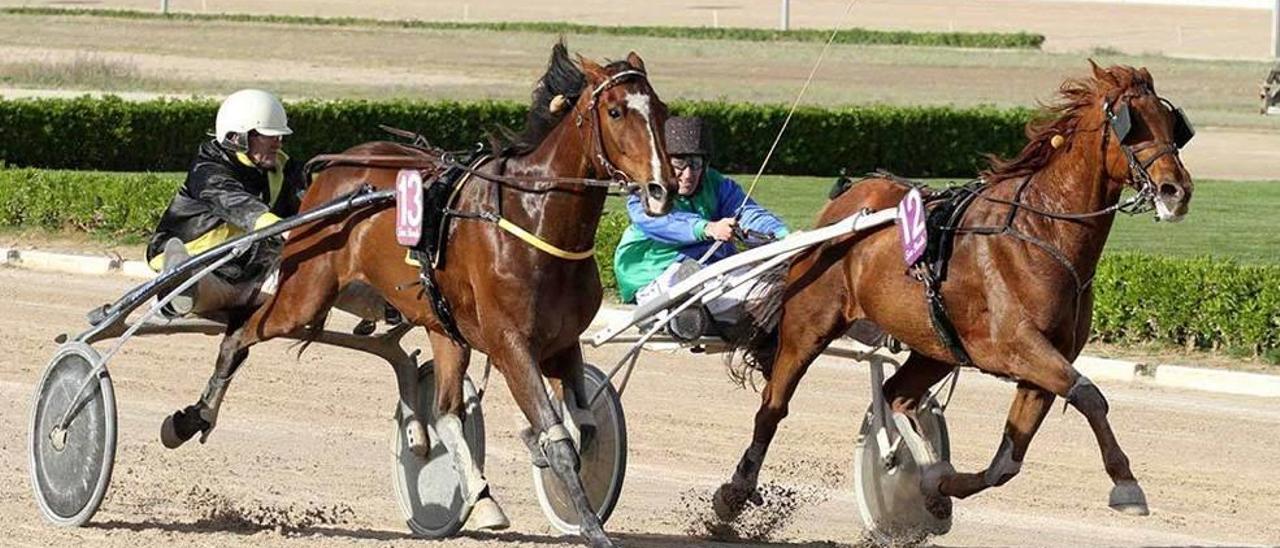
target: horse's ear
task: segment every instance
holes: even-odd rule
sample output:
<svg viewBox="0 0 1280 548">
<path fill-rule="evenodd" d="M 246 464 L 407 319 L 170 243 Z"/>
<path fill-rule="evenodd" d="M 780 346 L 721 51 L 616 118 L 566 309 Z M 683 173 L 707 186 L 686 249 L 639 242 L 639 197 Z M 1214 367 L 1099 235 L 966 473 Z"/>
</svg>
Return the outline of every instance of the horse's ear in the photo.
<svg viewBox="0 0 1280 548">
<path fill-rule="evenodd" d="M 1138 69 L 1138 73 L 1146 84 L 1154 90 L 1154 85 L 1152 76 L 1146 67 L 1142 67 Z"/>
<path fill-rule="evenodd" d="M 645 68 L 644 62 L 639 55 L 635 51 L 630 51 L 627 57 L 627 62 L 634 68 L 642 72 L 647 72 Z"/>
<path fill-rule="evenodd" d="M 581 67 L 588 80 L 594 82 L 601 82 L 608 78 L 607 71 L 600 65 L 594 61 L 585 57 L 577 53 L 578 60 Z"/>
<path fill-rule="evenodd" d="M 1108 83 L 1115 87 L 1119 86 L 1118 80 L 1109 72 L 1105 69 L 1101 68 L 1091 57 L 1088 61 L 1090 65 L 1095 79 L 1099 81 Z"/>
</svg>

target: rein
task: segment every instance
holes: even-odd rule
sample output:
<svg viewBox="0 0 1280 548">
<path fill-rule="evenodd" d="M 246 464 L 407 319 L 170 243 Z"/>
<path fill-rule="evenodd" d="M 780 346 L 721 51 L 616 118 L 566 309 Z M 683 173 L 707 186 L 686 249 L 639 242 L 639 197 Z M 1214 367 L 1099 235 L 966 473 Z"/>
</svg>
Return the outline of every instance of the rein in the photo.
<svg viewBox="0 0 1280 548">
<path fill-rule="evenodd" d="M 647 80 L 645 73 L 637 70 L 626 70 L 611 76 L 595 88 L 590 95 L 590 103 L 585 109 L 592 114 L 592 131 L 595 135 L 595 160 L 610 174 L 611 180 L 566 177 L 516 176 L 483 172 L 477 169 L 491 158 L 482 158 L 469 165 L 457 161 L 453 153 L 446 152 L 440 155 L 440 163 L 450 169 L 455 169 L 469 177 L 473 176 L 526 193 L 543 193 L 551 190 L 539 190 L 526 187 L 525 183 L 577 184 L 589 188 L 601 188 L 612 189 L 616 184 L 624 190 L 633 185 L 631 178 L 609 160 L 605 151 L 597 107 L 599 98 L 602 93 L 628 78 L 638 77 Z M 563 260 L 576 261 L 592 258 L 595 254 L 594 246 L 582 251 L 569 251 L 553 244 L 504 217 L 500 192 L 495 194 L 495 210 L 468 212 L 446 208 L 443 213 L 449 216 L 492 223 L 501 229 L 538 250 Z M 582 127 L 582 112 L 577 112 L 575 126 Z M 456 196 L 468 178 L 464 179 L 455 192 Z M 505 172 L 505 163 L 501 167 Z"/>
<path fill-rule="evenodd" d="M 992 187 L 984 184 L 976 188 L 962 188 L 976 197 L 990 203 L 1011 206 L 1010 210 L 1002 227 L 943 227 L 959 234 L 992 235 L 1006 235 L 1035 246 L 1042 250 L 1056 261 L 1071 275 L 1074 287 L 1073 300 L 1072 349 L 1078 344 L 1076 327 L 1079 323 L 1080 301 L 1084 292 L 1092 286 L 1094 275 L 1085 280 L 1063 251 L 1052 244 L 1015 228 L 1014 223 L 1017 213 L 1022 210 L 1053 220 L 1080 221 L 1110 215 L 1119 212 L 1133 215 L 1151 211 L 1154 207 L 1156 186 L 1147 169 L 1163 156 L 1171 154 L 1178 157 L 1178 145 L 1167 142 L 1151 141 L 1132 146 L 1123 143 L 1123 136 L 1128 130 L 1121 131 L 1117 128 L 1115 115 L 1108 100 L 1102 107 L 1108 120 L 1102 125 L 1101 166 L 1099 178 L 1106 177 L 1106 153 L 1112 133 L 1119 137 L 1119 146 L 1126 158 L 1129 169 L 1127 181 L 1139 190 L 1136 194 L 1125 200 L 1104 208 L 1084 213 L 1064 213 L 1047 211 L 1030 205 L 1022 201 L 1022 195 L 1032 182 L 1034 174 L 1026 176 L 1018 186 L 1011 201 L 984 195 L 984 192 Z M 1136 152 L 1155 148 L 1158 152 L 1144 162 L 1138 162 Z"/>
<path fill-rule="evenodd" d="M 499 175 L 481 172 L 457 161 L 453 152 L 443 152 L 439 159 L 419 156 L 326 154 L 318 155 L 310 160 L 307 164 L 328 164 L 312 171 L 336 167 L 359 167 L 379 169 L 408 169 L 431 170 L 441 167 L 452 168 L 471 175 L 495 182 L 503 183 L 515 189 L 530 192 L 541 192 L 523 185 L 531 183 L 566 184 L 576 184 L 588 187 L 612 188 L 617 185 L 618 181 L 587 178 L 564 177 L 516 176 Z"/>
<path fill-rule="evenodd" d="M 392 128 L 385 128 L 394 135 L 414 139 L 414 145 L 399 145 L 413 155 L 371 155 L 327 154 L 316 156 L 307 163 L 308 173 L 338 166 L 383 169 L 416 169 L 421 171 L 456 170 L 466 177 L 454 192 L 454 198 L 470 177 L 475 177 L 522 192 L 531 193 L 544 193 L 555 189 L 530 189 L 527 184 L 572 184 L 590 188 L 603 188 L 611 190 L 617 185 L 623 192 L 634 186 L 632 179 L 609 159 L 605 147 L 597 107 L 601 94 L 629 78 L 648 79 L 644 72 L 632 69 L 614 74 L 594 88 L 590 94 L 590 104 L 584 109 L 591 114 L 594 159 L 611 178 L 607 180 L 573 177 L 515 176 L 484 172 L 477 169 L 491 158 L 482 158 L 470 165 L 458 161 L 455 153 L 430 149 L 420 135 Z M 595 255 L 595 246 L 583 251 L 569 251 L 555 245 L 516 224 L 503 216 L 500 193 L 496 193 L 496 210 L 473 212 L 454 210 L 447 206 L 442 213 L 447 216 L 492 223 L 502 230 L 543 252 L 561 259 L 573 261 L 589 259 Z M 581 109 L 575 109 L 575 125 L 581 127 L 583 120 Z"/>
</svg>

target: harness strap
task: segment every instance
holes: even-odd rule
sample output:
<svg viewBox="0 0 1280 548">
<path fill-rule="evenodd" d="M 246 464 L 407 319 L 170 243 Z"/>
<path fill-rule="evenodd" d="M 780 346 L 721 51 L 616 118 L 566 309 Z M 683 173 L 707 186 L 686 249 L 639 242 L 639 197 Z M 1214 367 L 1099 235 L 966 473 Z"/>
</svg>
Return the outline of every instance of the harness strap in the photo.
<svg viewBox="0 0 1280 548">
<path fill-rule="evenodd" d="M 931 275 L 927 266 L 923 263 L 917 263 L 916 272 L 925 285 L 926 294 L 929 305 L 929 314 L 932 326 L 939 339 L 952 355 L 959 366 L 973 366 L 972 359 L 965 349 L 960 336 L 949 316 L 940 289 L 940 283 Z"/>
<path fill-rule="evenodd" d="M 486 220 L 496 223 L 498 227 L 541 251 L 558 258 L 575 261 L 588 259 L 595 255 L 595 247 L 590 248 L 584 251 L 573 252 L 562 249 L 513 223 L 504 217 L 493 215 L 485 215 Z"/>
<path fill-rule="evenodd" d="M 464 173 L 464 178 L 455 187 L 454 192 L 449 201 L 449 206 L 444 210 L 444 214 L 451 217 L 469 220 L 480 220 L 494 223 L 501 229 L 539 250 L 555 257 L 567 260 L 583 260 L 595 256 L 594 247 L 584 251 L 572 252 L 559 247 L 524 229 L 506 218 L 502 212 L 502 187 L 500 183 L 501 175 L 487 174 L 478 171 L 482 164 L 488 161 L 491 157 L 485 156 L 468 167 L 452 161 L 453 169 L 461 169 Z M 473 174 L 477 177 L 488 180 L 492 183 L 495 206 L 494 211 L 463 212 L 452 208 L 463 187 Z M 505 172 L 505 164 L 499 166 L 500 171 Z"/>
</svg>

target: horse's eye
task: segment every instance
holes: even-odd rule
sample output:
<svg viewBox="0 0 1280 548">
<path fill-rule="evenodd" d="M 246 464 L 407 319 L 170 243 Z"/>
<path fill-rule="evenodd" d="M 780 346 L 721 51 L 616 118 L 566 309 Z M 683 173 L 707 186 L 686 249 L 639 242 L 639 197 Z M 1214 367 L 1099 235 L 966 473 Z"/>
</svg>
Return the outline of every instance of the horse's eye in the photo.
<svg viewBox="0 0 1280 548">
<path fill-rule="evenodd" d="M 608 111 L 609 116 L 615 119 L 620 118 L 622 114 L 620 110 L 616 107 L 611 107 Z"/>
</svg>

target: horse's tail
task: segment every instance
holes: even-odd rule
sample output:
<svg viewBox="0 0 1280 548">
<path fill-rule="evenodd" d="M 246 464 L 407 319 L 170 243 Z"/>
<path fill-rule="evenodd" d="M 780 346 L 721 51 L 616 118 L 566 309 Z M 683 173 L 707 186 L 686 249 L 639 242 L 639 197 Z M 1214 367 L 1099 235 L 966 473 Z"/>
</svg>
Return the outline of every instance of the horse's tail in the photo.
<svg viewBox="0 0 1280 548">
<path fill-rule="evenodd" d="M 790 265 L 784 264 L 762 274 L 753 284 L 744 303 L 746 318 L 728 337 L 732 350 L 726 354 L 726 363 L 730 378 L 740 386 L 755 385 L 754 378 L 757 371 L 767 382 L 771 377 L 773 363 L 779 340 L 779 327 L 785 290 L 785 278 Z"/>
</svg>

